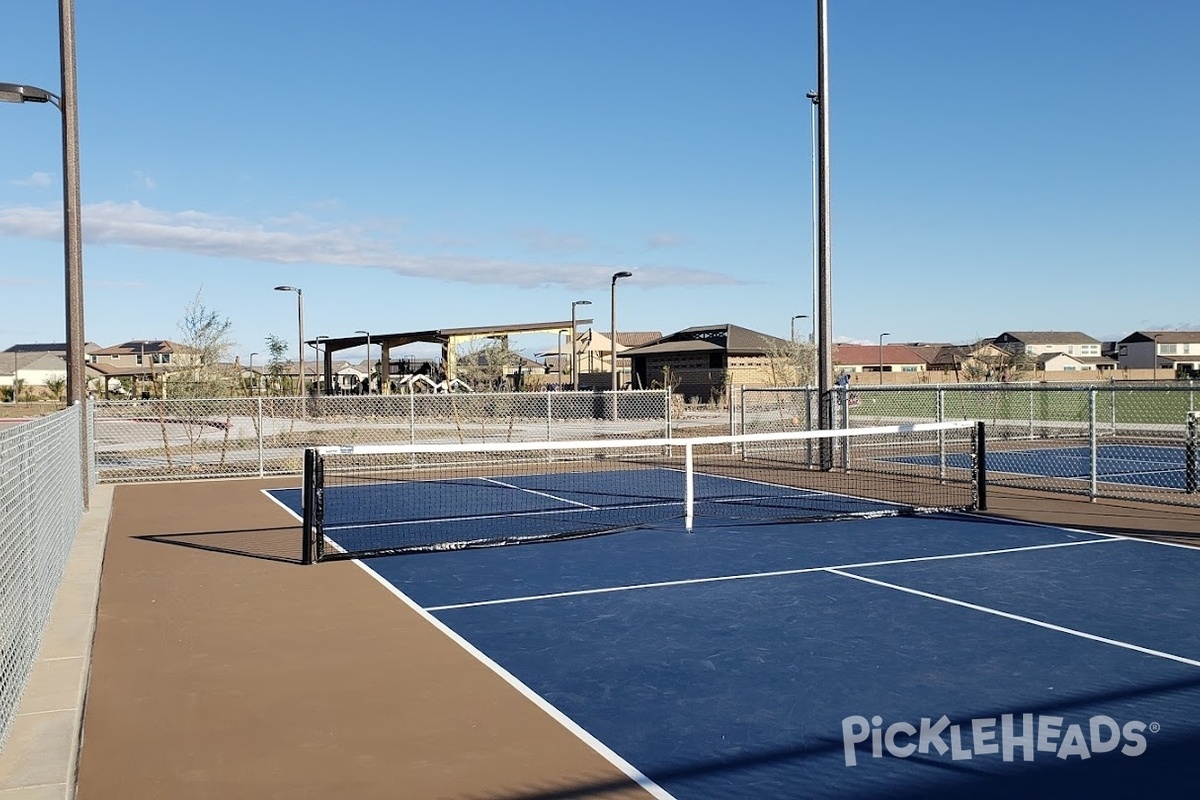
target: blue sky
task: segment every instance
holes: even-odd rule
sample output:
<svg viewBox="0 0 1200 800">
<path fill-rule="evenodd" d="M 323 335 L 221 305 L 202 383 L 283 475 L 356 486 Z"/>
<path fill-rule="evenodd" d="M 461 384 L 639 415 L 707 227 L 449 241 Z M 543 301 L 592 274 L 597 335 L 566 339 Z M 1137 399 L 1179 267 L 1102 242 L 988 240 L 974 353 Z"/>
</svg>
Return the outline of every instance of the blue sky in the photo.
<svg viewBox="0 0 1200 800">
<path fill-rule="evenodd" d="M 812 312 L 810 105 L 804 94 L 815 87 L 815 0 L 339 0 L 176 3 L 76 0 L 87 339 L 106 345 L 137 338 L 176 338 L 184 307 L 196 294 L 230 321 L 243 359 L 271 334 L 295 340 L 295 298 L 270 289 L 287 283 L 304 289 L 307 336 L 569 319 L 571 300 L 587 299 L 598 330 L 609 328 L 609 276 L 619 269 L 635 273 L 619 287 L 619 329 L 668 331 L 726 321 L 786 338 L 792 315 Z M 1195 279 L 1200 272 L 1200 4 L 1190 0 L 830 0 L 833 330 L 839 340 L 961 342 L 1010 330 L 1082 330 L 1101 339 L 1141 328 L 1200 327 Z M 63 340 L 60 118 L 51 106 L 1 104 L 0 135 L 0 343 Z M 59 89 L 56 2 L 7 3 L 0 35 L 0 80 Z M 513 345 L 530 351 L 547 345 L 528 336 Z"/>
</svg>

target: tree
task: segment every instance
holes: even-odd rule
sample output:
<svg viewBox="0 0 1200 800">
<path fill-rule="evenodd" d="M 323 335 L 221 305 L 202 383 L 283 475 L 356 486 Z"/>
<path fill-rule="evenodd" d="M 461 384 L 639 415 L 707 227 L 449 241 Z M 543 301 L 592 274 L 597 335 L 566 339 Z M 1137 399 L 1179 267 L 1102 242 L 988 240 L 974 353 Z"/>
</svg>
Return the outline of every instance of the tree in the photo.
<svg viewBox="0 0 1200 800">
<path fill-rule="evenodd" d="M 44 380 L 44 385 L 50 392 L 55 400 L 61 400 L 65 395 L 66 383 L 65 376 L 51 375 Z"/>
<path fill-rule="evenodd" d="M 772 386 L 814 386 L 816 374 L 816 359 L 815 346 L 804 342 L 779 340 L 770 342 L 766 352 L 772 379 Z"/>
<path fill-rule="evenodd" d="M 288 345 L 281 337 L 270 333 L 265 340 L 268 358 L 267 368 L 268 382 L 268 393 L 273 389 L 278 394 L 292 394 L 289 363 L 286 357 Z"/>
<path fill-rule="evenodd" d="M 457 358 L 457 378 L 475 390 L 489 391 L 507 387 L 507 375 L 520 363 L 521 355 L 510 349 L 507 338 L 496 340 L 486 340 L 464 346 L 459 352 Z"/>
<path fill-rule="evenodd" d="M 229 396 L 235 383 L 233 377 L 222 368 L 222 363 L 237 345 L 230 335 L 232 322 L 204 304 L 201 289 L 184 309 L 183 316 L 178 325 L 187 357 L 191 360 L 191 383 L 181 382 L 172 392 L 177 396 L 204 397 Z"/>
</svg>

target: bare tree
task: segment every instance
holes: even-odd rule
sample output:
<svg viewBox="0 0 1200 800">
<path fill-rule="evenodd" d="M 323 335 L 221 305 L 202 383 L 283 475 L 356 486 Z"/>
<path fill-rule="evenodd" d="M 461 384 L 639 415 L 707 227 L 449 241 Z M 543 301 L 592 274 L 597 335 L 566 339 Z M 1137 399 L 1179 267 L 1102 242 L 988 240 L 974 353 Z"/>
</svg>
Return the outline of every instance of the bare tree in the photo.
<svg viewBox="0 0 1200 800">
<path fill-rule="evenodd" d="M 222 370 L 222 361 L 232 352 L 236 345 L 230 335 L 232 322 L 204 304 L 201 289 L 184 309 L 183 316 L 178 325 L 181 335 L 181 341 L 191 361 L 191 381 L 182 380 L 173 393 L 177 396 L 204 397 L 217 397 L 230 395 L 236 383 L 235 377 Z"/>
<path fill-rule="evenodd" d="M 815 368 L 816 355 L 814 345 L 797 341 L 772 340 L 765 353 L 770 371 L 772 386 L 808 386 L 814 384 L 816 375 Z"/>
<path fill-rule="evenodd" d="M 506 339 L 486 340 L 465 345 L 457 354 L 457 377 L 473 389 L 486 391 L 506 388 L 508 373 L 520 363 L 521 355 L 510 349 Z"/>
</svg>

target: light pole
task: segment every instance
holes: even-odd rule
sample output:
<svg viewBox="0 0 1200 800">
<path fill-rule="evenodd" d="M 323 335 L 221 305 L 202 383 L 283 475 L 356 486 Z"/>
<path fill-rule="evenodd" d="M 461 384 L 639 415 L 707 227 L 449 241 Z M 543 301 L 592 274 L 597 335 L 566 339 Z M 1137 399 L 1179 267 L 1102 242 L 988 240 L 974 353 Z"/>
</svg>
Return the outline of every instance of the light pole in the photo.
<svg viewBox="0 0 1200 800">
<path fill-rule="evenodd" d="M 617 403 L 618 379 L 617 356 L 617 318 L 616 287 L 618 279 L 632 277 L 632 273 L 628 271 L 620 271 L 613 274 L 611 280 L 610 304 L 611 314 L 611 340 L 610 344 L 611 364 L 611 389 L 613 396 L 612 420 L 617 420 Z"/>
<path fill-rule="evenodd" d="M 274 291 L 295 292 L 297 296 L 298 318 L 298 330 L 299 338 L 298 342 L 299 376 L 299 384 L 298 397 L 304 397 L 304 370 L 305 360 L 304 353 L 303 312 L 303 294 L 301 289 L 291 286 L 275 286 Z"/>
<path fill-rule="evenodd" d="M 890 333 L 884 332 L 879 335 L 878 363 L 879 373 L 879 377 L 878 379 L 879 385 L 883 385 L 883 338 L 890 335 Z"/>
<path fill-rule="evenodd" d="M 371 378 L 373 370 L 371 364 L 371 360 L 370 345 L 371 347 L 370 332 L 363 330 L 356 330 L 355 334 L 362 334 L 366 336 L 366 373 L 367 387 L 366 394 L 371 394 Z"/>
<path fill-rule="evenodd" d="M 328 340 L 329 336 L 320 335 L 315 337 L 314 342 L 314 347 L 316 363 L 315 373 L 319 376 L 318 381 L 318 394 L 324 395 L 329 393 L 329 389 L 324 368 L 324 361 L 321 356 L 321 343 Z"/>
<path fill-rule="evenodd" d="M 46 90 L 17 84 L 0 83 L 0 102 L 23 102 L 51 103 L 61 111 L 62 135 L 66 330 L 67 400 L 69 405 L 84 404 L 87 396 L 84 331 L 79 145 L 77 110 L 74 17 L 74 0 L 59 0 L 59 20 L 61 97 Z M 89 440 L 87 407 L 81 409 L 80 430 L 82 497 L 84 510 L 90 507 Z"/>
<path fill-rule="evenodd" d="M 817 108 L 820 100 L 816 91 L 808 91 L 805 96 L 810 100 L 811 141 L 811 157 L 810 161 L 811 183 L 811 215 L 812 261 L 811 267 L 812 275 L 812 323 L 810 343 L 815 343 L 818 314 L 818 299 L 819 295 L 818 272 L 819 257 L 818 246 L 818 196 L 817 163 L 818 143 Z"/>
<path fill-rule="evenodd" d="M 259 354 L 256 351 L 249 354 L 249 370 L 250 374 L 249 378 L 251 391 L 250 394 L 255 394 L 257 389 L 257 383 L 254 371 L 254 357 Z"/>
<path fill-rule="evenodd" d="M 571 338 L 572 348 L 570 366 L 572 377 L 572 387 L 574 391 L 578 391 L 579 387 L 577 360 L 577 338 L 576 307 L 580 305 L 590 305 L 592 301 L 586 300 L 579 300 L 571 302 Z"/>
<path fill-rule="evenodd" d="M 1159 338 L 1161 334 L 1155 334 L 1153 337 L 1153 382 L 1157 384 L 1157 378 L 1159 358 Z"/>
<path fill-rule="evenodd" d="M 12 391 L 12 401 L 15 405 L 18 400 L 18 385 L 17 381 L 18 365 L 18 350 L 14 348 L 13 355 L 13 368 Z"/>
<path fill-rule="evenodd" d="M 798 319 L 803 319 L 808 318 L 808 315 L 802 315 L 796 315 L 792 316 L 791 321 L 791 340 L 794 344 L 796 340 L 795 325 L 795 321 Z"/>
</svg>

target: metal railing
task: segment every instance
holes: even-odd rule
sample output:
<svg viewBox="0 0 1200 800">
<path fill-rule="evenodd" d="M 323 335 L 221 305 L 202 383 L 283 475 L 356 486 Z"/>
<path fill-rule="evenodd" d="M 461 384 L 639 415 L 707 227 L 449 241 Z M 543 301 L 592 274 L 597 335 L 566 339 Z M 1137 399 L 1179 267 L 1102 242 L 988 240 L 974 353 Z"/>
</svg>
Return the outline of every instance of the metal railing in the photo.
<svg viewBox="0 0 1200 800">
<path fill-rule="evenodd" d="M 0 430 L 0 750 L 6 738 L 38 650 L 83 512 L 83 495 L 80 444 L 80 406 Z"/>
<path fill-rule="evenodd" d="M 671 435 L 671 412 L 668 392 L 661 390 L 616 392 L 597 392 L 402 394 L 362 396 L 267 397 L 97 402 L 93 424 L 97 478 L 106 482 L 292 474 L 302 471 L 303 449 L 312 446 L 379 444 L 518 442 Z"/>
<path fill-rule="evenodd" d="M 985 384 L 853 387 L 838 390 L 834 402 L 836 428 L 975 419 L 986 423 L 989 445 L 989 482 L 994 485 L 1185 506 L 1200 506 L 1200 494 L 1189 489 L 1190 455 L 1188 418 L 1194 419 L 1200 388 L 1186 382 L 1167 385 L 1114 385 Z M 811 387 L 759 389 L 746 387 L 739 393 L 737 418 L 744 433 L 816 428 L 817 394 Z"/>
</svg>

